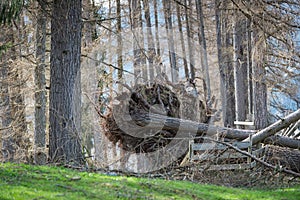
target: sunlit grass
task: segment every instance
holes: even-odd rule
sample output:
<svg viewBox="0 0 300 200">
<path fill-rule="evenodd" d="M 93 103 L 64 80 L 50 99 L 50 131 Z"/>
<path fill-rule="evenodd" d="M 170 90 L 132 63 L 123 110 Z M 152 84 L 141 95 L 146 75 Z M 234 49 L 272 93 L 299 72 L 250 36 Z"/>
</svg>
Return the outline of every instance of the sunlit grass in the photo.
<svg viewBox="0 0 300 200">
<path fill-rule="evenodd" d="M 110 176 L 101 174 L 85 172 L 80 172 L 64 168 L 44 166 L 19 165 L 6 163 L 7 164 L 0 164 L 0 200 L 9 200 L 14 199 L 18 200 L 29 199 L 60 199 L 62 200 L 83 199 L 159 199 L 163 200 L 170 199 L 203 199 L 207 200 L 222 199 L 232 199 L 245 200 L 249 199 L 274 200 L 296 200 L 300 199 L 300 186 L 289 188 L 269 190 L 255 189 L 232 188 L 219 186 L 199 184 L 185 181 L 173 181 L 158 179 L 139 178 L 122 176 Z"/>
</svg>

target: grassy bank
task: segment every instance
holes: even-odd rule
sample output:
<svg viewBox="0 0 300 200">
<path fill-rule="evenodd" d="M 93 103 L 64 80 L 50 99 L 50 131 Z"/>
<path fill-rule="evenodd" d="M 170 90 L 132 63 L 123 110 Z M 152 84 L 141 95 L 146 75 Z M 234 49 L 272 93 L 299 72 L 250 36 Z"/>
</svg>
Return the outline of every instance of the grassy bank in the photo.
<svg viewBox="0 0 300 200">
<path fill-rule="evenodd" d="M 83 199 L 206 199 L 239 199 L 244 200 L 248 199 L 281 200 L 296 200 L 300 199 L 300 186 L 291 188 L 267 190 L 259 189 L 251 189 L 231 188 L 209 185 L 204 185 L 183 181 L 170 181 L 158 179 L 151 179 L 117 176 L 110 176 L 96 173 L 80 172 L 64 168 L 44 166 L 37 166 L 9 164 L 0 164 L 0 200 L 23 199 L 37 199 L 74 200 Z"/>
</svg>

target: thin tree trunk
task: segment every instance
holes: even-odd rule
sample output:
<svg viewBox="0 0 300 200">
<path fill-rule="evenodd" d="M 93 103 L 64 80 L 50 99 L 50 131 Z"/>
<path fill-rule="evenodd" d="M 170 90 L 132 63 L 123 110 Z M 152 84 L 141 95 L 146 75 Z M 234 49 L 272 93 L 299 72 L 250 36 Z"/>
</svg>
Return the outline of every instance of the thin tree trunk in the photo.
<svg viewBox="0 0 300 200">
<path fill-rule="evenodd" d="M 190 18 L 192 18 L 192 5 L 191 0 L 189 0 L 189 5 L 188 7 L 187 0 L 184 0 L 185 15 L 186 25 L 187 38 L 188 46 L 189 59 L 190 65 L 190 77 L 193 82 L 195 79 L 195 65 L 194 52 L 193 41 L 192 43 L 193 36 L 191 23 Z"/>
<path fill-rule="evenodd" d="M 174 44 L 173 30 L 173 26 L 171 10 L 171 2 L 166 0 L 163 0 L 163 4 L 165 19 L 166 28 L 168 39 L 169 56 L 170 62 L 171 73 L 172 81 L 173 82 L 175 83 L 178 82 L 179 75 L 178 73 L 178 69 L 176 61 L 176 54 Z"/>
<path fill-rule="evenodd" d="M 252 54 L 252 46 L 251 42 L 252 38 L 251 33 L 251 24 L 252 24 L 251 20 L 247 19 L 247 28 L 246 26 L 247 32 L 247 66 L 248 78 L 247 76 L 248 84 L 248 106 L 249 120 L 253 121 L 253 88 L 252 71 L 252 58 L 251 60 Z"/>
<path fill-rule="evenodd" d="M 202 4 L 202 0 L 195 0 L 197 13 L 198 23 L 199 30 L 198 33 L 200 47 L 201 57 L 202 72 L 204 75 L 203 81 L 203 85 L 205 96 L 206 101 L 204 102 L 208 103 L 209 102 L 211 98 L 210 79 L 209 71 L 208 66 L 208 61 L 207 52 L 206 39 L 204 29 L 204 20 Z M 209 107 L 210 107 L 210 105 L 206 105 Z"/>
<path fill-rule="evenodd" d="M 153 82 L 154 78 L 154 67 L 155 49 L 154 41 L 152 33 L 152 28 L 151 30 L 152 25 L 151 24 L 150 7 L 149 0 L 144 0 L 144 11 L 146 23 L 147 29 L 147 34 L 148 50 L 148 54 L 147 58 L 149 63 L 149 78 L 150 82 Z"/>
<path fill-rule="evenodd" d="M 183 63 L 184 65 L 185 77 L 187 81 L 189 78 L 189 72 L 187 58 L 186 52 L 183 32 L 182 27 L 181 14 L 180 9 L 181 9 L 178 3 L 176 3 L 176 8 L 178 23 L 178 27 L 180 35 L 180 39 L 182 51 Z"/>
<path fill-rule="evenodd" d="M 140 0 L 129 0 L 130 16 L 131 25 L 131 29 L 133 33 L 133 41 L 134 63 L 133 61 L 134 68 L 134 72 L 136 79 L 136 83 L 140 83 L 141 81 L 141 77 L 144 83 L 148 80 L 147 65 L 146 67 L 145 57 L 143 53 L 144 47 L 144 42 L 142 26 L 143 26 L 141 11 L 141 5 Z"/>
<path fill-rule="evenodd" d="M 51 60 L 50 81 L 51 85 L 50 90 L 50 123 L 49 154 L 51 162 L 67 163 L 73 165 L 79 165 L 83 164 L 83 159 L 82 150 L 80 142 L 81 120 L 80 104 L 81 98 L 81 90 L 80 81 L 81 77 L 80 68 L 81 42 L 81 11 L 82 7 L 81 0 L 54 0 L 52 8 L 51 33 Z"/>
<path fill-rule="evenodd" d="M 155 32 L 156 48 L 156 73 L 157 75 L 161 75 L 162 70 L 161 67 L 162 66 L 161 61 L 162 63 L 161 58 L 160 42 L 159 33 L 159 24 L 158 11 L 157 0 L 153 0 L 154 7 L 154 11 L 155 27 Z"/>
<path fill-rule="evenodd" d="M 36 84 L 35 93 L 35 124 L 34 141 L 35 149 L 34 160 L 36 164 L 44 164 L 46 161 L 45 149 L 46 145 L 46 93 L 45 88 L 46 84 L 45 71 L 45 67 L 46 37 L 46 27 L 47 19 L 44 13 L 46 5 L 39 5 L 37 18 L 36 35 L 36 53 L 37 65 L 35 69 L 35 86 Z"/>
<path fill-rule="evenodd" d="M 221 4 L 220 0 L 216 0 L 215 3 L 215 14 L 216 30 L 216 34 L 218 61 L 220 77 L 220 89 L 222 106 L 222 110 L 223 112 L 222 117 L 224 126 L 227 127 L 227 125 L 225 125 L 225 121 L 227 121 L 226 108 L 226 94 L 227 96 L 226 87 L 226 80 L 225 67 L 223 57 L 223 50 L 222 39 L 221 26 L 220 16 L 221 18 L 220 5 Z"/>
<path fill-rule="evenodd" d="M 118 45 L 117 50 L 117 55 L 118 71 L 118 79 L 121 83 L 122 82 L 123 72 L 123 59 L 122 55 L 123 49 L 122 51 L 123 46 L 122 37 L 122 32 L 121 15 L 121 4 L 120 0 L 118 0 L 116 1 L 117 13 L 117 35 L 118 33 L 117 42 Z M 117 86 L 119 87 L 119 91 L 122 91 L 122 85 L 120 84 Z"/>
<path fill-rule="evenodd" d="M 84 20 L 89 20 L 84 22 L 82 30 L 83 34 L 83 38 L 82 39 L 83 43 L 83 47 L 87 47 L 91 45 L 93 40 L 93 36 L 94 32 L 93 33 L 94 28 L 92 22 L 88 21 L 91 19 L 93 11 L 92 9 L 92 5 L 90 0 L 82 0 L 83 6 L 83 11 L 82 15 Z"/>
</svg>

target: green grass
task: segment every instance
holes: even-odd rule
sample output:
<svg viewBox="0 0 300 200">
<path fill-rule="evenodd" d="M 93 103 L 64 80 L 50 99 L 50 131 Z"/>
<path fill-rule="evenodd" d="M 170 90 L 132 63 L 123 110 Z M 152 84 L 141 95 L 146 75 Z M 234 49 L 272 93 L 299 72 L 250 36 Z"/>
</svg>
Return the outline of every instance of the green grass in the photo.
<svg viewBox="0 0 300 200">
<path fill-rule="evenodd" d="M 104 199 L 201 199 L 205 200 L 214 199 L 236 199 L 245 200 L 249 199 L 262 200 L 296 200 L 300 199 L 300 185 L 292 188 L 278 189 L 269 190 L 232 188 L 210 185 L 204 185 L 183 181 L 170 181 L 159 179 L 138 178 L 121 176 L 110 176 L 94 173 L 76 171 L 59 167 L 39 166 L 9 164 L 0 164 L 0 200 L 21 199 L 19 200 L 28 199 L 51 199 L 55 200 Z"/>
</svg>

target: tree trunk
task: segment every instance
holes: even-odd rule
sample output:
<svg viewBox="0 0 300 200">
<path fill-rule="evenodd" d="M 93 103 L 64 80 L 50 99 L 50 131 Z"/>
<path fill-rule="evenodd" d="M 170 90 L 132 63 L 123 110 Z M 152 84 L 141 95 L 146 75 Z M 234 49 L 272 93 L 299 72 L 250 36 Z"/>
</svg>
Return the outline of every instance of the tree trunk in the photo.
<svg viewBox="0 0 300 200">
<path fill-rule="evenodd" d="M 207 48 L 206 43 L 206 39 L 204 29 L 204 20 L 202 4 L 202 0 L 195 0 L 197 13 L 198 25 L 198 37 L 200 46 L 201 60 L 203 78 L 203 85 L 205 97 L 205 102 L 208 107 L 210 107 L 211 106 L 207 104 L 210 100 L 211 97 L 210 80 L 208 65 Z"/>
<path fill-rule="evenodd" d="M 254 119 L 255 129 L 257 130 L 265 128 L 268 124 L 267 107 L 267 95 L 266 76 L 265 63 L 264 65 L 265 59 L 265 55 L 266 43 L 264 35 L 264 33 L 256 28 L 254 28 L 253 33 L 253 37 L 252 41 L 253 41 L 252 47 L 253 45 L 252 61 L 253 89 Z"/>
<path fill-rule="evenodd" d="M 12 125 L 12 117 L 10 100 L 9 89 L 9 65 L 7 61 L 8 60 L 7 55 L 7 54 L 12 53 L 9 51 L 3 54 L 2 51 L 0 57 L 1 62 L 0 73 L 0 113 L 1 127 L 4 129 L 0 131 L 2 144 L 1 151 L 3 161 L 13 161 L 15 152 L 15 145 L 14 147 L 15 142 L 13 137 L 11 125 Z M 0 40 L 2 44 L 8 44 L 11 42 L 10 39 L 10 34 L 7 33 L 11 32 L 9 27 L 8 28 L 3 25 L 1 28 L 5 34 L 1 35 Z"/>
<path fill-rule="evenodd" d="M 178 27 L 180 35 L 180 39 L 182 51 L 182 54 L 184 67 L 185 77 L 187 81 L 189 78 L 189 72 L 187 59 L 185 46 L 185 42 L 183 32 L 181 16 L 181 11 L 180 11 L 181 9 L 178 3 L 176 3 L 176 10 L 178 23 Z"/>
<path fill-rule="evenodd" d="M 195 64 L 194 53 L 194 49 L 192 41 L 193 37 L 193 32 L 191 23 L 192 15 L 192 2 L 193 1 L 189 0 L 189 8 L 186 0 L 184 2 L 185 12 L 186 28 L 187 36 L 188 48 L 190 67 L 190 75 L 193 82 L 195 79 Z"/>
<path fill-rule="evenodd" d="M 134 67 L 134 72 L 136 79 L 136 83 L 145 82 L 148 80 L 148 76 L 146 63 L 144 53 L 143 55 L 144 48 L 144 44 L 143 31 L 142 29 L 143 25 L 141 12 L 141 5 L 140 0 L 129 0 L 130 16 L 131 28 L 133 32 L 133 47 L 134 59 L 133 63 Z"/>
<path fill-rule="evenodd" d="M 154 78 L 154 67 L 155 49 L 154 40 L 153 38 L 151 21 L 150 10 L 149 0 L 144 0 L 144 13 L 146 22 L 147 30 L 147 35 L 148 51 L 148 55 L 147 57 L 149 65 L 149 78 L 150 82 L 153 82 Z"/>
<path fill-rule="evenodd" d="M 216 0 L 215 3 L 215 12 L 216 32 L 216 39 L 217 49 L 218 61 L 220 77 L 220 88 L 222 107 L 223 113 L 222 117 L 224 126 L 227 127 L 227 125 L 225 125 L 225 121 L 227 121 L 227 115 L 225 114 L 226 104 L 226 89 L 225 85 L 226 81 L 225 66 L 223 60 L 223 49 L 222 40 L 221 25 L 220 16 L 221 18 L 220 5 L 221 4 L 220 0 Z"/>
<path fill-rule="evenodd" d="M 45 74 L 45 63 L 46 41 L 46 25 L 47 21 L 46 17 L 44 13 L 45 5 L 39 5 L 38 13 L 37 17 L 36 36 L 36 53 L 37 65 L 35 69 L 35 83 L 36 87 L 35 96 L 35 122 L 34 143 L 35 147 L 34 160 L 36 164 L 44 164 L 46 161 L 45 146 L 46 148 L 46 94 L 45 87 L 46 83 Z"/>
<path fill-rule="evenodd" d="M 246 22 L 239 13 L 235 13 L 233 25 L 233 61 L 235 80 L 235 101 L 236 119 L 234 120 L 241 121 L 245 121 L 247 116 L 248 110 L 248 90 L 247 63 L 246 54 L 244 46 L 245 41 L 247 41 L 246 34 Z"/>
<path fill-rule="evenodd" d="M 83 159 L 82 150 L 80 142 L 81 120 L 81 103 L 81 90 L 80 81 L 81 77 L 80 68 L 81 42 L 81 11 L 82 7 L 81 0 L 54 0 L 52 9 L 51 30 L 51 60 L 50 81 L 51 85 L 50 90 L 50 120 L 49 155 L 52 162 L 67 163 L 73 165 L 78 165 L 83 164 Z"/>
<path fill-rule="evenodd" d="M 218 57 L 220 76 L 220 83 L 222 103 L 222 111 L 223 121 L 224 127 L 233 127 L 235 118 L 235 105 L 234 86 L 233 67 L 230 58 L 230 49 L 229 49 L 231 45 L 230 40 L 230 36 L 228 28 L 229 19 L 228 18 L 228 3 L 227 1 L 221 1 L 217 0 L 215 5 L 216 13 L 217 41 L 218 53 Z"/>
<path fill-rule="evenodd" d="M 122 33 L 121 16 L 121 4 L 120 0 L 118 0 L 116 1 L 117 13 L 117 31 L 118 35 L 117 40 L 118 45 L 117 50 L 117 56 L 118 70 L 118 81 L 122 82 L 123 72 L 123 58 L 122 54 L 123 50 L 122 51 L 123 46 L 122 37 Z M 119 84 L 119 91 L 122 91 L 122 86 L 123 85 Z"/>
<path fill-rule="evenodd" d="M 156 48 L 156 56 L 157 54 L 156 61 L 156 74 L 159 75 L 160 75 L 162 71 L 161 66 L 162 66 L 160 45 L 159 32 L 159 18 L 158 13 L 157 0 L 153 0 L 154 8 L 154 12 L 155 28 L 155 32 Z"/>
<path fill-rule="evenodd" d="M 174 43 L 173 30 L 173 26 L 171 10 L 171 2 L 169 1 L 163 0 L 163 5 L 165 18 L 166 30 L 168 38 L 167 37 L 168 42 L 169 54 L 170 63 L 172 82 L 174 83 L 178 82 L 179 75 L 178 68 L 176 61 L 176 55 Z"/>
</svg>

